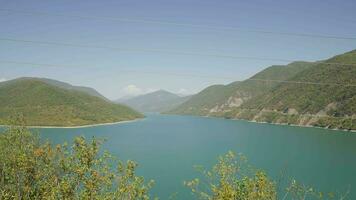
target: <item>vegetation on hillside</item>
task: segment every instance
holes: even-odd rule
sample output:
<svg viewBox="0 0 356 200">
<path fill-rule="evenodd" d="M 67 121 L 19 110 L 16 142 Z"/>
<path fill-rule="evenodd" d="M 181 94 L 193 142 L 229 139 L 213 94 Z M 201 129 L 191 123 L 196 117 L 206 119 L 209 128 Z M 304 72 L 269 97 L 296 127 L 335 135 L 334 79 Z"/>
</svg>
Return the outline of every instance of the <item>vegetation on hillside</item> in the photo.
<svg viewBox="0 0 356 200">
<path fill-rule="evenodd" d="M 333 128 L 350 129 L 356 130 L 355 120 L 352 116 L 356 114 L 356 78 L 356 67 L 352 65 L 347 65 L 356 61 L 356 52 L 354 51 L 333 58 L 325 61 L 332 64 L 327 64 L 321 63 L 301 72 L 289 80 L 296 83 L 288 83 L 280 84 L 268 93 L 264 95 L 254 98 L 242 105 L 240 109 L 258 109 L 264 113 L 257 117 L 253 116 L 255 120 L 260 120 L 267 117 L 273 122 L 298 124 L 307 123 L 311 125 Z M 286 114 L 297 116 L 295 122 L 290 122 L 282 116 Z M 270 114 L 266 114 L 265 110 L 274 112 L 274 120 Z M 321 84 L 306 84 L 312 82 Z M 239 111 L 235 111 L 238 115 Z"/>
<path fill-rule="evenodd" d="M 213 87 L 209 87 L 169 113 L 178 114 L 201 115 L 222 117 L 274 123 L 292 124 L 332 128 L 356 130 L 356 69 L 355 65 L 356 61 L 356 51 L 352 51 L 324 61 L 315 63 L 299 62 L 292 63 L 286 66 L 273 66 L 266 69 L 252 77 L 240 83 L 236 82 L 226 86 Z"/>
<path fill-rule="evenodd" d="M 168 113 L 179 114 L 185 114 L 206 115 L 204 114 L 209 112 L 207 108 L 209 108 L 213 107 L 216 103 L 216 102 L 220 102 L 226 99 L 231 92 L 231 87 L 226 87 L 223 85 L 212 85 L 214 86 L 210 86 L 197 94 L 192 96 L 189 100 L 183 103 L 179 106 L 170 111 L 166 112 Z"/>
<path fill-rule="evenodd" d="M 144 117 L 141 114 L 126 106 L 112 103 L 95 96 L 90 95 L 86 93 L 73 90 L 69 90 L 54 86 L 38 79 L 19 79 L 15 81 L 4 82 L 0 86 L 0 124 L 8 124 L 11 117 L 15 115 L 20 114 L 24 117 L 26 125 L 41 126 L 74 126 L 116 122 L 127 120 L 132 120 L 137 118 Z"/>
<path fill-rule="evenodd" d="M 226 85 L 214 85 L 208 87 L 199 93 L 193 96 L 186 102 L 167 113 L 176 114 L 201 115 L 210 115 L 228 111 L 235 107 L 239 107 L 243 103 L 256 96 L 258 96 L 267 92 L 278 84 L 278 82 L 271 82 L 257 81 L 260 80 L 285 80 L 310 67 L 315 64 L 306 62 L 295 62 L 285 66 L 281 65 L 271 66 L 248 79 L 244 81 L 239 81 Z"/>
<path fill-rule="evenodd" d="M 265 108 L 281 110 L 292 108 L 296 109 L 300 113 L 311 113 L 315 114 L 327 107 L 329 104 L 333 103 L 338 104 L 329 108 L 331 109 L 324 111 L 334 116 L 338 116 L 351 115 L 356 107 L 356 91 L 355 89 L 356 81 L 355 77 L 356 73 L 356 66 L 333 64 L 319 64 L 311 68 L 300 73 L 288 81 L 299 82 L 299 84 L 291 83 L 280 84 L 269 93 L 261 97 L 251 100 L 244 105 L 245 108 L 253 107 L 256 108 Z M 307 84 L 312 82 L 321 84 Z M 355 60 L 356 62 L 356 53 L 354 53 Z M 326 62 L 331 62 L 334 60 L 332 59 Z"/>
<path fill-rule="evenodd" d="M 14 82 L 16 82 L 22 80 L 36 80 L 44 82 L 53 86 L 55 86 L 63 89 L 77 91 L 86 93 L 92 96 L 96 96 L 101 98 L 105 100 L 109 100 L 108 99 L 94 89 L 89 87 L 79 86 L 75 86 L 67 83 L 52 79 L 45 78 L 29 77 L 23 77 L 19 78 L 11 80 L 4 82 L 0 82 L 0 88 L 2 84 L 8 84 Z"/>
</svg>

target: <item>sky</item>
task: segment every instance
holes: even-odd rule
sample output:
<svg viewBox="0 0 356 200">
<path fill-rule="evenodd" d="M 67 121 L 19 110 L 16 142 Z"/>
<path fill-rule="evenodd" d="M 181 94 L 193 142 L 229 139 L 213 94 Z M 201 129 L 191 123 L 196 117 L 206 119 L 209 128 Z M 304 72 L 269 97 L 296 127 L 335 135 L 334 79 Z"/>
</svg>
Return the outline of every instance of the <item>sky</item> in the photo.
<svg viewBox="0 0 356 200">
<path fill-rule="evenodd" d="M 138 95 L 160 89 L 182 94 L 194 94 L 212 84 L 227 84 L 234 81 L 243 80 L 269 66 L 279 64 L 287 64 L 289 60 L 299 60 L 312 61 L 325 59 L 335 55 L 356 49 L 356 40 L 315 37 L 305 37 L 293 35 L 273 34 L 267 32 L 327 35 L 352 38 L 356 38 L 356 0 L 301 0 L 297 1 L 275 0 L 248 1 L 242 0 L 129 0 L 76 1 L 70 0 L 22 0 L 0 0 L 0 82 L 23 76 L 51 78 L 73 84 L 92 87 L 110 99 L 115 99 L 126 96 Z M 10 41 L 8 39 L 76 44 L 71 46 L 66 46 Z M 236 58 L 239 57 L 272 58 L 272 60 L 250 59 Z M 102 46 L 115 48 L 93 48 L 87 46 Z M 173 52 L 188 52 L 187 55 L 178 54 Z M 250 31 L 252 30 L 266 31 L 265 33 Z M 227 57 L 211 56 L 213 55 L 222 55 Z M 74 45 L 87 45 L 80 47 Z"/>
</svg>

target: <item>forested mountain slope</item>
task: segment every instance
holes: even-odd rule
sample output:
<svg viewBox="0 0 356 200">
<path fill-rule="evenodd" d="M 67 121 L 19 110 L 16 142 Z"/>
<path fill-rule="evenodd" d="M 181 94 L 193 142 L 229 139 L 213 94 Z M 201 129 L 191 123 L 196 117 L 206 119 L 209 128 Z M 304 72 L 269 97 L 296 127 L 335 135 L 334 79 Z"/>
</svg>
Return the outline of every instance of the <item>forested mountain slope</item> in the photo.
<svg viewBox="0 0 356 200">
<path fill-rule="evenodd" d="M 177 108 L 169 112 L 175 114 L 203 115 L 208 116 L 215 116 L 264 122 L 294 124 L 299 125 L 346 129 L 356 129 L 355 115 L 356 111 L 356 50 L 322 61 L 312 63 L 306 62 L 298 62 L 292 63 L 286 66 L 273 66 L 266 69 L 252 77 L 242 82 L 235 82 L 226 86 L 211 86 L 194 96 L 188 101 Z"/>
<path fill-rule="evenodd" d="M 12 117 L 19 115 L 23 115 L 26 125 L 43 126 L 74 126 L 116 122 L 126 120 L 132 120 L 137 118 L 144 117 L 141 114 L 126 106 L 115 104 L 107 101 L 99 97 L 90 95 L 85 92 L 81 92 L 76 90 L 66 89 L 49 84 L 45 81 L 39 79 L 23 78 L 0 83 L 0 124 L 8 124 Z"/>
<path fill-rule="evenodd" d="M 38 80 L 63 89 L 72 90 L 77 91 L 84 92 L 90 95 L 99 97 L 103 99 L 108 100 L 107 98 L 102 95 L 94 89 L 89 87 L 80 86 L 76 86 L 60 81 L 52 79 L 45 78 L 29 77 L 24 77 L 16 79 L 10 80 L 9 79 L 8 83 L 13 81 L 24 80 Z M 0 84 L 1 86 L 1 82 Z"/>
<path fill-rule="evenodd" d="M 244 81 L 240 81 L 234 82 L 228 85 L 214 85 L 207 88 L 195 95 L 194 95 L 187 101 L 173 110 L 169 111 L 169 113 L 174 114 L 203 115 L 214 115 L 217 113 L 221 113 L 230 111 L 236 107 L 240 107 L 245 102 L 254 97 L 265 93 L 280 83 L 277 82 L 269 81 L 268 82 L 260 80 L 272 80 L 276 79 L 281 80 L 286 80 L 292 77 L 298 73 L 314 65 L 313 63 L 303 62 L 295 62 L 285 66 L 281 65 L 271 66 L 251 77 L 251 78 Z"/>
<path fill-rule="evenodd" d="M 356 113 L 356 51 L 352 51 L 332 58 L 324 62 L 329 64 L 321 63 L 317 64 L 310 68 L 305 70 L 288 80 L 289 82 L 280 84 L 272 90 L 264 95 L 251 99 L 233 112 L 229 114 L 229 117 L 238 118 L 243 116 L 247 119 L 253 120 L 306 125 L 312 125 L 323 126 L 333 128 L 356 129 L 355 124 L 351 119 Z M 244 113 L 248 112 L 251 116 L 247 117 Z M 253 110 L 255 111 L 245 111 L 248 109 Z"/>
</svg>

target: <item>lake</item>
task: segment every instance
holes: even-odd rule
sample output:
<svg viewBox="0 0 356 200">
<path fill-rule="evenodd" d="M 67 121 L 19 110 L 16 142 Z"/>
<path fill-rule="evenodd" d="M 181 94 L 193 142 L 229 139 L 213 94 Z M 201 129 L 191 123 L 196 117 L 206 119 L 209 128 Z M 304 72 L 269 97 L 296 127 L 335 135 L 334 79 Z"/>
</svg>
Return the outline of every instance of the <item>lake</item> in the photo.
<svg viewBox="0 0 356 200">
<path fill-rule="evenodd" d="M 74 137 L 82 135 L 88 138 L 94 137 L 101 138 L 106 138 L 103 148 L 123 160 L 132 159 L 139 163 L 138 173 L 148 179 L 154 179 L 156 183 L 152 193 L 162 199 L 166 199 L 175 192 L 178 199 L 188 200 L 193 199 L 189 190 L 183 186 L 183 181 L 197 177 L 199 173 L 194 170 L 193 165 L 203 165 L 210 168 L 216 161 L 218 156 L 224 154 L 230 150 L 244 154 L 248 159 L 250 164 L 258 168 L 264 169 L 272 178 L 278 179 L 282 171 L 285 171 L 287 176 L 292 177 L 305 184 L 313 186 L 323 191 L 334 191 L 344 192 L 350 187 L 350 199 L 356 199 L 356 133 L 315 128 L 308 128 L 256 123 L 237 120 L 231 120 L 186 116 L 177 116 L 153 114 L 148 114 L 145 119 L 133 122 L 85 128 L 69 129 L 54 128 L 50 129 L 38 129 L 43 139 L 48 139 L 53 143 L 62 143 L 66 141 L 71 141 Z"/>
</svg>

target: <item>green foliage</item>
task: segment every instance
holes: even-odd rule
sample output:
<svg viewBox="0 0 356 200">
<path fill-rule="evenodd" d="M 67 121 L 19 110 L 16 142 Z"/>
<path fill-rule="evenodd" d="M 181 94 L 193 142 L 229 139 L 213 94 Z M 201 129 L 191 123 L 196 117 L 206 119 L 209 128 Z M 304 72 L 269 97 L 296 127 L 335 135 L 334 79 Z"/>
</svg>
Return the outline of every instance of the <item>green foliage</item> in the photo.
<svg viewBox="0 0 356 200">
<path fill-rule="evenodd" d="M 336 193 L 332 192 L 324 193 L 315 189 L 315 188 L 308 186 L 302 184 L 292 179 L 289 185 L 286 189 L 286 191 L 282 199 L 283 200 L 289 199 L 296 200 L 307 200 L 305 199 L 314 200 L 344 200 L 348 199 L 349 190 L 343 193 Z"/>
<path fill-rule="evenodd" d="M 34 80 L 46 83 L 53 86 L 68 90 L 76 91 L 85 93 L 90 95 L 93 96 L 99 97 L 105 100 L 109 100 L 102 95 L 94 89 L 89 87 L 78 86 L 74 86 L 70 84 L 63 82 L 51 79 L 44 78 L 28 77 L 20 77 L 22 78 L 13 79 L 5 82 L 1 82 L 0 85 L 4 85 L 12 83 L 17 83 L 15 82 L 30 80 Z"/>
<path fill-rule="evenodd" d="M 9 124 L 10 116 L 20 113 L 25 119 L 26 125 L 41 126 L 74 126 L 116 122 L 126 120 L 132 120 L 143 116 L 139 113 L 126 106 L 115 104 L 107 101 L 99 97 L 93 96 L 86 93 L 74 90 L 70 90 L 57 87 L 37 79 L 20 79 L 4 82 L 0 84 L 0 124 Z"/>
<path fill-rule="evenodd" d="M 191 188 L 192 193 L 201 199 L 212 200 L 263 200 L 275 200 L 277 196 L 275 183 L 268 178 L 265 173 L 261 171 L 247 170 L 246 159 L 241 155 L 237 155 L 232 152 L 226 153 L 226 155 L 219 157 L 218 163 L 213 167 L 211 171 L 201 170 L 205 178 L 204 181 L 196 178 L 191 181 L 185 182 L 185 185 Z"/>
<path fill-rule="evenodd" d="M 100 153 L 101 141 L 93 139 L 89 142 L 83 137 L 76 137 L 72 145 L 65 144 L 53 146 L 47 142 L 41 142 L 38 136 L 32 133 L 28 129 L 21 127 L 11 127 L 0 134 L 0 200 L 17 199 L 22 200 L 39 199 L 56 200 L 60 199 L 107 200 L 146 200 L 150 199 L 149 193 L 154 183 L 153 181 L 145 182 L 144 178 L 136 175 L 137 163 L 129 160 L 125 163 L 116 159 L 107 152 Z M 254 169 L 247 164 L 246 158 L 242 155 L 229 152 L 225 155 L 219 157 L 218 162 L 211 170 L 205 170 L 201 167 L 196 167 L 203 175 L 202 179 L 196 178 L 184 183 L 199 199 L 214 200 L 276 200 L 278 196 L 276 183 L 269 178 L 265 172 Z M 292 180 L 282 196 L 282 200 L 328 199 L 333 200 L 340 199 L 347 199 L 348 192 L 342 194 L 336 193 L 323 193 Z M 117 162 L 116 170 L 112 164 Z M 176 194 L 172 194 L 171 199 L 175 198 Z"/>
<path fill-rule="evenodd" d="M 214 86 L 210 86 L 197 94 L 192 96 L 191 98 L 177 107 L 172 110 L 167 112 L 167 113 L 172 114 L 183 114 L 202 115 L 206 115 L 209 113 L 209 109 L 213 107 L 219 102 L 223 102 L 230 95 L 232 91 L 232 87 L 228 87 L 223 85 L 212 85 Z"/>
<path fill-rule="evenodd" d="M 71 146 L 67 144 L 59 145 L 53 147 L 48 143 L 42 144 L 37 136 L 34 135 L 26 129 L 21 127 L 13 127 L 0 134 L 0 199 L 46 199 L 50 200 L 61 199 L 82 199 L 87 200 L 104 199 L 108 200 L 112 199 L 127 200 L 146 200 L 150 199 L 149 192 L 153 184 L 153 180 L 145 184 L 144 178 L 136 175 L 135 171 L 137 167 L 137 163 L 128 160 L 125 164 L 120 161 L 118 163 L 116 172 L 113 168 L 112 163 L 117 160 L 107 153 L 100 154 L 100 141 L 92 139 L 89 143 L 82 137 L 76 138 Z"/>
<path fill-rule="evenodd" d="M 258 81 L 254 79 L 282 80 L 286 80 L 292 77 L 298 73 L 312 66 L 314 63 L 300 62 L 295 62 L 285 66 L 280 65 L 269 67 L 253 76 L 251 78 L 241 82 L 239 81 L 226 85 L 214 85 L 207 88 L 197 94 L 192 96 L 189 100 L 167 113 L 180 114 L 203 115 L 211 115 L 210 111 L 213 107 L 217 106 L 228 107 L 228 99 L 232 97 L 235 98 L 240 98 L 245 101 L 251 98 L 259 95 L 264 94 L 270 90 L 278 84 L 278 82 L 273 82 Z M 229 109 L 224 107 L 222 113 L 226 111 L 224 109 Z"/>
<path fill-rule="evenodd" d="M 338 116 L 343 116 L 347 115 L 350 116 L 356 112 L 352 109 L 356 109 L 356 92 L 355 88 L 347 85 L 355 85 L 356 83 L 354 76 L 356 75 L 356 69 L 354 66 L 340 65 L 331 65 L 319 64 L 299 74 L 289 81 L 304 82 L 312 82 L 325 83 L 326 85 L 304 84 L 294 84 L 290 83 L 282 84 L 277 87 L 267 95 L 261 96 L 255 99 L 252 99 L 243 106 L 245 108 L 262 108 L 282 111 L 289 108 L 293 108 L 301 114 L 309 113 L 310 114 L 315 114 L 324 109 L 329 115 Z M 328 83 L 337 83 L 343 85 L 327 85 Z M 355 61 L 356 59 L 356 52 L 355 54 Z"/>
<path fill-rule="evenodd" d="M 100 97 L 101 98 L 105 100 L 109 100 L 108 99 L 92 88 L 81 86 L 74 86 L 67 83 L 51 79 L 43 78 L 23 77 L 25 78 L 21 78 L 19 79 L 24 79 L 39 80 L 51 85 L 64 89 L 77 91 L 86 93 L 92 96 Z"/>
<path fill-rule="evenodd" d="M 356 67 L 346 64 L 356 62 L 356 52 L 352 51 L 335 57 L 325 61 L 334 64 L 329 64 L 319 63 L 299 73 L 288 81 L 304 83 L 316 82 L 322 84 L 304 84 L 286 83 L 280 84 L 268 93 L 251 99 L 242 105 L 242 109 L 256 109 L 256 108 L 273 111 L 282 114 L 287 110 L 293 109 L 298 117 L 297 123 L 292 124 L 303 124 L 299 122 L 303 119 L 305 114 L 310 115 L 317 115 L 307 124 L 312 125 L 330 128 L 351 129 L 356 129 L 352 122 L 352 116 L 356 114 L 356 91 L 354 86 L 356 85 Z M 287 121 L 278 117 L 272 122 L 283 121 Z"/>
<path fill-rule="evenodd" d="M 279 199 L 284 200 L 307 200 L 305 199 L 314 200 L 346 200 L 349 190 L 344 193 L 323 193 L 313 188 L 299 183 L 293 179 L 290 182 L 283 194 L 277 194 L 277 184 L 267 177 L 266 173 L 260 170 L 255 170 L 247 164 L 246 158 L 241 154 L 236 154 L 230 151 L 223 156 L 219 157 L 217 164 L 215 164 L 211 170 L 206 170 L 201 167 L 197 167 L 198 171 L 202 173 L 202 179 L 197 178 L 183 183 L 191 189 L 192 194 L 196 196 L 198 199 L 213 200 L 275 200 Z"/>
<path fill-rule="evenodd" d="M 356 82 L 356 68 L 352 65 L 346 65 L 356 63 L 356 51 L 352 51 L 344 54 L 339 55 L 325 61 L 333 64 L 328 64 L 317 62 L 313 63 L 301 62 L 295 62 L 285 66 L 272 66 L 258 73 L 249 79 L 242 82 L 237 82 L 224 86 L 211 86 L 202 91 L 180 106 L 170 112 L 174 114 L 207 115 L 212 116 L 260 121 L 267 122 L 317 126 L 329 128 L 334 128 L 356 130 L 354 121 L 356 116 L 356 92 L 355 88 Z M 289 82 L 260 81 L 265 80 L 285 80 Z M 239 104 L 230 103 L 235 99 L 241 102 Z M 314 117 L 309 117 L 309 121 L 306 120 L 306 115 L 314 115 Z"/>
</svg>

